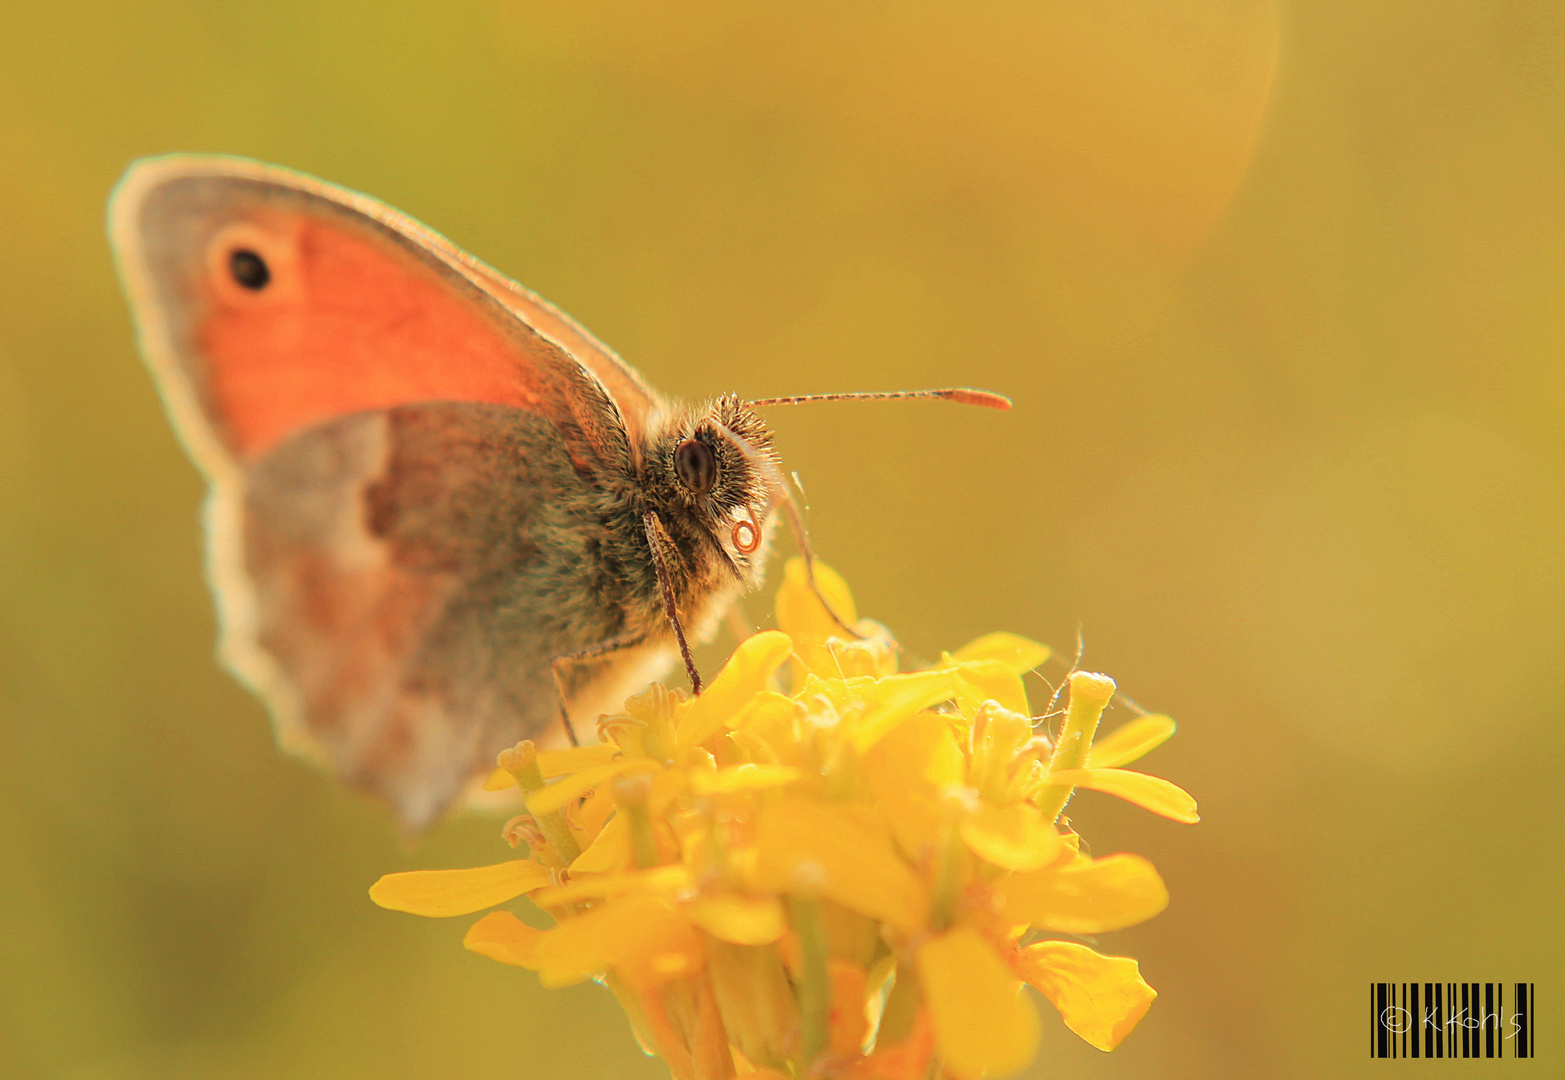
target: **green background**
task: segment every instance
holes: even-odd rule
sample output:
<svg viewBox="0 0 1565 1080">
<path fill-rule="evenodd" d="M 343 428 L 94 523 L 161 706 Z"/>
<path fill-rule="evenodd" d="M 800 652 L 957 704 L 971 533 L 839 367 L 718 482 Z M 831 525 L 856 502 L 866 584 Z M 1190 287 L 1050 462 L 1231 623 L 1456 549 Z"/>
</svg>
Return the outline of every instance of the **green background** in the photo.
<svg viewBox="0 0 1565 1080">
<path fill-rule="evenodd" d="M 1392 1065 L 1369 1062 L 1365 983 L 1375 979 L 1535 980 L 1550 1008 L 1562 969 L 1562 710 L 1565 688 L 1565 9 L 1550 1 L 1108 0 L 904 4 L 82 3 L 7 4 L 0 44 L 0 1071 L 14 1078 L 651 1077 L 609 995 L 594 985 L 556 992 L 459 948 L 465 921 L 427 922 L 374 909 L 364 889 L 385 870 L 498 861 L 495 820 L 461 817 L 404 850 L 381 813 L 274 750 L 262 707 L 216 667 L 196 517 L 203 486 L 173 439 L 134 346 L 102 231 L 106 195 L 133 157 L 182 149 L 250 154 L 374 194 L 433 226 L 578 316 L 669 393 L 759 395 L 973 383 L 1013 394 L 1010 415 L 926 404 L 813 406 L 774 414 L 782 453 L 807 484 L 819 551 L 851 581 L 863 607 L 925 656 L 1001 627 L 1074 649 L 1136 699 L 1181 720 L 1181 734 L 1144 764 L 1198 796 L 1205 821 L 1185 828 L 1089 793 L 1072 811 L 1096 851 L 1143 851 L 1166 875 L 1174 900 L 1164 916 L 1100 944 L 1136 958 L 1162 998 L 1120 1051 L 1104 1056 L 1074 1039 L 1048 1010 L 1036 1077 L 1238 1078 L 1382 1075 Z M 1420 1065 L 1421 1075 L 1465 1075 L 1480 1065 Z"/>
</svg>

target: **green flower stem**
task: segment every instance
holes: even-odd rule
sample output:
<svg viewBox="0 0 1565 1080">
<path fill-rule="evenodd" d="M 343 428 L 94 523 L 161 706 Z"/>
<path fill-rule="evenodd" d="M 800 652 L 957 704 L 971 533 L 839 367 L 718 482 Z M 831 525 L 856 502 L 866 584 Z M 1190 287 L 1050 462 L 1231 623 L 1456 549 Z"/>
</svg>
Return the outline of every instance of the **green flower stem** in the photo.
<svg viewBox="0 0 1565 1080">
<path fill-rule="evenodd" d="M 500 754 L 498 760 L 499 767 L 511 773 L 525 794 L 530 795 L 546 786 L 538 763 L 536 747 L 532 741 L 526 740 Z M 562 866 L 568 868 L 580 854 L 580 848 L 564 817 L 563 810 L 537 816 L 538 826 Z"/>
<path fill-rule="evenodd" d="M 817 900 L 794 897 L 789 900 L 791 921 L 800 941 L 801 961 L 801 977 L 797 987 L 800 1016 L 800 1035 L 797 1073 L 802 1076 L 809 1076 L 811 1066 L 829 1045 L 830 992 L 828 965 L 828 941 Z"/>
<path fill-rule="evenodd" d="M 638 868 L 645 869 L 659 865 L 659 858 L 648 807 L 652 784 L 650 777 L 643 773 L 621 777 L 614 781 L 611 792 L 619 811 L 626 816 L 632 847 L 633 860 Z"/>
<path fill-rule="evenodd" d="M 959 883 L 963 842 L 953 820 L 947 820 L 939 857 L 939 864 L 935 883 L 931 919 L 932 928 L 939 933 L 945 931 L 953 921 Z"/>
<path fill-rule="evenodd" d="M 1048 766 L 1050 774 L 1085 767 L 1099 721 L 1116 688 L 1114 681 L 1105 675 L 1076 671 L 1069 678 L 1070 689 L 1065 721 Z M 1059 818 L 1075 787 L 1068 783 L 1054 783 L 1043 786 L 1034 801 L 1045 818 L 1052 822 Z"/>
</svg>

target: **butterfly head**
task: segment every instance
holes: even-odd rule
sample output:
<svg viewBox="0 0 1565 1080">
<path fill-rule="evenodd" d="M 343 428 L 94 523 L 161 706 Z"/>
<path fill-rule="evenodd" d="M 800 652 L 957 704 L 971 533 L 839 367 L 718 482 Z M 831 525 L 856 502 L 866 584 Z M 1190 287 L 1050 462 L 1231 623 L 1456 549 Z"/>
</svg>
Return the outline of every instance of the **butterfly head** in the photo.
<svg viewBox="0 0 1565 1080">
<path fill-rule="evenodd" d="M 759 583 L 782 480 L 773 449 L 771 432 L 747 404 L 729 394 L 701 405 L 677 412 L 656 438 L 648 459 L 650 490 L 659 513 L 675 537 L 692 573 L 725 569 L 746 588 Z"/>
</svg>

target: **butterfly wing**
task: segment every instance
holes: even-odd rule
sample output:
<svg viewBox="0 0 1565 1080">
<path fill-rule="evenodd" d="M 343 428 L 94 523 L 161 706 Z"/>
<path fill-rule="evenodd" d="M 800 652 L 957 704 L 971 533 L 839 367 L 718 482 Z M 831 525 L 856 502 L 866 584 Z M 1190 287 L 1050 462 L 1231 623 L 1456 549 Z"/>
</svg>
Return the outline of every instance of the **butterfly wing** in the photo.
<svg viewBox="0 0 1565 1080">
<path fill-rule="evenodd" d="M 325 760 L 340 776 L 389 800 L 410 828 L 431 822 L 501 747 L 541 731 L 557 714 L 548 659 L 627 631 L 624 612 L 586 582 L 594 567 L 574 555 L 609 543 L 583 506 L 606 477 L 626 475 L 644 422 L 662 403 L 636 373 L 556 309 L 379 202 L 287 171 L 235 158 L 183 156 L 145 160 L 129 169 L 110 205 L 110 234 L 138 326 L 141 347 L 181 439 L 208 478 L 209 575 L 219 604 L 222 660 L 268 702 L 283 745 Z M 614 665 L 620 677 L 662 657 L 657 648 Z"/>
</svg>

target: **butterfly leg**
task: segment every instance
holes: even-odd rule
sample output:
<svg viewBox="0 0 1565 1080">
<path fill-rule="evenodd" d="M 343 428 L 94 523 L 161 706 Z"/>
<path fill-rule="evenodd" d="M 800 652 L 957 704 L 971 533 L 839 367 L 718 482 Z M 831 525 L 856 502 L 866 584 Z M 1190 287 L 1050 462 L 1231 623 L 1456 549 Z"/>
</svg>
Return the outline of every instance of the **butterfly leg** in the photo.
<svg viewBox="0 0 1565 1080">
<path fill-rule="evenodd" d="M 615 636 L 575 652 L 552 657 L 551 668 L 557 693 L 560 715 L 569 743 L 574 747 L 580 745 L 567 709 L 567 697 L 564 679 L 564 669 L 568 666 L 592 661 L 622 650 L 635 647 L 643 643 L 646 637 L 645 633 L 636 633 Z"/>
<path fill-rule="evenodd" d="M 644 529 L 652 556 L 666 615 L 673 629 L 694 695 L 699 696 L 704 688 L 693 658 L 677 608 L 672 579 L 668 566 L 670 556 L 675 554 L 673 543 L 655 512 L 649 511 L 643 515 Z"/>
</svg>

